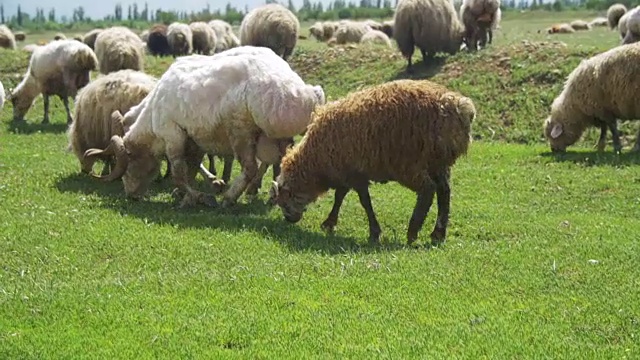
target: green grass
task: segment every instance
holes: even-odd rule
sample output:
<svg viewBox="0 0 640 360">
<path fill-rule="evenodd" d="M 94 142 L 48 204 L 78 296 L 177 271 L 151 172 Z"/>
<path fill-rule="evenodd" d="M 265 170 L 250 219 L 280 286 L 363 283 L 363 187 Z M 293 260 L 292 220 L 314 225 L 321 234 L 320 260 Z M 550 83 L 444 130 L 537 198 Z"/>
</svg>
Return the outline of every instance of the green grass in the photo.
<svg viewBox="0 0 640 360">
<path fill-rule="evenodd" d="M 420 235 L 420 247 L 405 247 L 407 224 L 416 196 L 396 184 L 372 185 L 373 205 L 384 231 L 380 248 L 367 245 L 367 220 L 354 193 L 347 196 L 335 235 L 326 235 L 318 228 L 331 208 L 332 192 L 310 207 L 300 224 L 286 224 L 279 210 L 264 207 L 269 173 L 259 201 L 226 210 L 198 208 L 180 212 L 172 208 L 169 183 L 154 185 L 149 201 L 133 202 L 123 199 L 121 183 L 103 184 L 79 175 L 78 161 L 64 150 L 66 144 L 63 105 L 55 99 L 52 106 L 53 124 L 43 127 L 41 99 L 27 115 L 28 125 L 11 125 L 11 104 L 3 108 L 0 127 L 0 357 L 4 359 L 51 358 L 473 358 L 638 358 L 640 354 L 640 242 L 639 156 L 626 152 L 619 156 L 593 153 L 591 139 L 584 140 L 563 156 L 551 156 L 541 137 L 541 123 L 566 74 L 583 58 L 617 44 L 617 33 L 606 30 L 552 37 L 536 33 L 537 29 L 559 21 L 593 14 L 537 14 L 535 23 L 517 14 L 505 19 L 492 47 L 475 55 L 459 54 L 447 60 L 440 69 L 418 72 L 474 98 L 479 112 L 470 153 L 453 168 L 451 221 L 447 243 L 438 249 L 424 246 L 435 220 L 435 205 Z M 307 81 L 322 84 L 331 100 L 360 87 L 404 76 L 404 61 L 394 51 L 376 48 L 325 50 L 326 45 L 304 40 L 291 62 Z M 0 51 L 0 79 L 11 88 L 25 71 L 28 55 Z M 148 59 L 148 72 L 158 76 L 172 61 Z M 511 72 L 501 72 L 497 62 L 509 56 Z M 566 48 L 538 42 L 566 41 Z M 537 43 L 537 48 L 522 46 L 522 39 Z"/>
</svg>

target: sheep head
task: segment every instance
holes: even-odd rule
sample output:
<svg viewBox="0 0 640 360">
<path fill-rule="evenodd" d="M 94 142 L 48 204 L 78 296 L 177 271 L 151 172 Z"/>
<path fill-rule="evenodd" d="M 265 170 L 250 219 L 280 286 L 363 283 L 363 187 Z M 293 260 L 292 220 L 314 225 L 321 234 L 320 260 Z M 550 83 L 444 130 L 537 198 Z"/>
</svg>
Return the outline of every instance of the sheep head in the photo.
<svg viewBox="0 0 640 360">
<path fill-rule="evenodd" d="M 278 205 L 280 208 L 286 220 L 291 223 L 296 223 L 301 220 L 303 215 L 307 208 L 307 205 L 316 199 L 318 195 L 313 195 L 299 191 L 295 191 L 287 184 L 282 172 L 272 184 L 269 194 L 269 198 L 267 203 L 271 206 Z"/>
<path fill-rule="evenodd" d="M 14 90 L 9 93 L 6 100 L 11 102 L 13 109 L 13 121 L 23 121 L 25 116 L 27 112 L 31 107 L 35 99 L 30 99 L 26 96 L 21 96 L 17 94 L 16 90 Z"/>
<path fill-rule="evenodd" d="M 548 139 L 552 152 L 557 153 L 566 151 L 567 146 L 574 144 L 581 136 L 584 130 L 583 126 L 570 126 L 566 123 L 559 121 L 553 115 L 546 118 L 544 124 L 545 137 Z"/>
</svg>

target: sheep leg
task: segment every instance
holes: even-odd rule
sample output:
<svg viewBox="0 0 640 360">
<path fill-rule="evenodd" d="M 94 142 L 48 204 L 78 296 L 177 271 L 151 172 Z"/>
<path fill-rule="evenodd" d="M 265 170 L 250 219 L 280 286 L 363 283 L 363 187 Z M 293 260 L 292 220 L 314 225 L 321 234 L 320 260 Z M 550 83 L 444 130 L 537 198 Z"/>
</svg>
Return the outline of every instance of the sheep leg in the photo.
<svg viewBox="0 0 640 360">
<path fill-rule="evenodd" d="M 435 178 L 437 197 L 438 211 L 436 223 L 433 231 L 430 236 L 432 241 L 432 245 L 436 246 L 444 242 L 446 235 L 446 231 L 449 219 L 450 207 L 450 172 L 448 168 L 447 171 Z"/>
<path fill-rule="evenodd" d="M 264 175 L 268 169 L 269 165 L 263 161 L 258 168 L 258 173 L 250 183 L 247 188 L 246 192 L 245 192 L 248 199 L 253 200 L 257 194 L 262 182 Z"/>
<path fill-rule="evenodd" d="M 334 203 L 332 208 L 329 214 L 326 219 L 321 225 L 321 229 L 329 233 L 333 232 L 338 222 L 338 218 L 340 209 L 343 201 L 350 189 L 346 187 L 337 187 L 335 190 L 334 199 Z"/>
<path fill-rule="evenodd" d="M 72 118 L 69 106 L 69 100 L 67 96 L 63 96 L 62 98 L 66 113 L 67 117 L 67 125 L 71 124 L 72 120 Z"/>
<path fill-rule="evenodd" d="M 365 184 L 354 188 L 358 194 L 361 206 L 363 207 L 367 215 L 369 224 L 369 243 L 379 243 L 379 239 L 381 234 L 381 229 L 378 221 L 375 215 L 372 205 L 367 183 Z"/>
<path fill-rule="evenodd" d="M 607 125 L 603 123 L 600 127 L 601 133 L 597 144 L 597 148 L 598 152 L 603 152 L 606 146 Z"/>
<path fill-rule="evenodd" d="M 492 39 L 493 35 L 492 30 L 490 27 L 487 32 L 488 36 L 488 44 L 491 44 L 492 43 Z"/>
<path fill-rule="evenodd" d="M 240 140 L 234 141 L 233 147 L 239 162 L 242 170 L 239 176 L 235 178 L 228 189 L 223 196 L 222 207 L 228 207 L 237 202 L 237 200 L 257 174 L 258 170 L 258 166 L 256 156 L 256 148 L 255 143 L 251 143 L 239 136 Z"/>
<path fill-rule="evenodd" d="M 273 173 L 273 181 L 276 181 L 277 178 L 280 173 L 281 169 L 281 162 L 279 162 L 277 163 L 272 165 Z"/>
<path fill-rule="evenodd" d="M 620 140 L 620 135 L 617 128 L 617 120 L 614 120 L 608 124 L 608 126 L 612 134 L 614 151 L 617 155 L 621 152 L 622 146 Z"/>
<path fill-rule="evenodd" d="M 214 196 L 196 190 L 193 186 L 193 182 L 195 179 L 194 167 L 197 172 L 198 166 L 193 159 L 197 157 L 192 153 L 190 154 L 187 148 L 188 144 L 184 143 L 179 147 L 175 147 L 171 145 L 167 146 L 167 154 L 172 172 L 172 177 L 177 188 L 172 195 L 184 191 L 185 195 L 177 208 L 185 208 L 194 205 L 199 202 L 209 206 L 215 206 L 217 203 Z M 196 159 L 201 162 L 202 156 Z"/>
<path fill-rule="evenodd" d="M 43 94 L 44 108 L 44 117 L 42 123 L 43 124 L 49 124 L 49 103 L 50 105 L 49 99 L 49 95 Z"/>
<path fill-rule="evenodd" d="M 207 157 L 209 161 L 209 170 L 208 168 L 209 173 L 215 176 L 217 176 L 217 174 L 215 166 L 215 159 L 213 154 L 207 153 Z"/>
<path fill-rule="evenodd" d="M 225 156 L 223 157 L 224 165 L 222 179 L 225 183 L 229 183 L 232 171 L 232 164 L 233 166 L 234 157 L 232 156 Z"/>
<path fill-rule="evenodd" d="M 429 180 L 429 184 L 424 187 L 426 188 L 418 193 L 416 204 L 413 211 L 412 216 L 411 216 L 407 233 L 407 244 L 411 245 L 417 240 L 419 232 L 422 228 L 427 215 L 432 204 L 435 192 L 435 185 Z"/>
</svg>

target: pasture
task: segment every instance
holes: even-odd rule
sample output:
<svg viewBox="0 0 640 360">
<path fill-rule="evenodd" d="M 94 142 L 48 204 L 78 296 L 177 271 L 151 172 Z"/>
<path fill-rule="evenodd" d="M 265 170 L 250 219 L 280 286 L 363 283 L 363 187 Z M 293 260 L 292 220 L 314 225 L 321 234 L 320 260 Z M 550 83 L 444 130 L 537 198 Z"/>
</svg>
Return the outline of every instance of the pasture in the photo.
<svg viewBox="0 0 640 360">
<path fill-rule="evenodd" d="M 432 207 L 416 246 L 406 247 L 406 231 L 416 195 L 396 184 L 372 185 L 370 195 L 384 235 L 380 247 L 367 244 L 367 220 L 354 192 L 347 196 L 335 234 L 327 235 L 319 228 L 332 206 L 333 191 L 311 205 L 298 225 L 286 224 L 279 209 L 264 205 L 272 176 L 269 170 L 257 201 L 250 203 L 243 198 L 233 209 L 173 209 L 170 180 L 153 186 L 149 200 L 137 202 L 124 199 L 121 181 L 105 184 L 79 174 L 78 160 L 67 151 L 65 108 L 57 98 L 52 101 L 51 124 L 42 126 L 42 99 L 26 114 L 27 124 L 13 125 L 11 103 L 3 108 L 0 127 L 0 359 L 61 358 L 265 358 L 640 358 L 640 156 L 629 152 L 639 124 L 622 124 L 624 154 L 613 156 L 610 141 L 604 155 L 593 149 L 598 133 L 595 129 L 563 155 L 552 155 L 543 139 L 542 124 L 567 75 L 581 60 L 619 44 L 619 34 L 606 28 L 566 35 L 546 35 L 543 30 L 553 23 L 581 18 L 588 21 L 599 14 L 586 12 L 507 13 L 489 48 L 474 54 L 463 52 L 425 67 L 417 50 L 415 79 L 427 77 L 472 98 L 478 110 L 470 152 L 453 167 L 451 217 L 446 244 L 435 249 L 424 245 L 435 222 L 436 205 Z M 330 47 L 314 40 L 301 40 L 290 62 L 306 82 L 322 85 L 330 101 L 361 87 L 405 77 L 405 62 L 395 47 Z M 29 54 L 19 51 L 0 51 L 0 77 L 6 88 L 14 88 L 26 70 Z M 173 60 L 147 57 L 146 71 L 159 77 Z M 27 39 L 34 42 L 53 34 L 39 34 Z"/>
</svg>

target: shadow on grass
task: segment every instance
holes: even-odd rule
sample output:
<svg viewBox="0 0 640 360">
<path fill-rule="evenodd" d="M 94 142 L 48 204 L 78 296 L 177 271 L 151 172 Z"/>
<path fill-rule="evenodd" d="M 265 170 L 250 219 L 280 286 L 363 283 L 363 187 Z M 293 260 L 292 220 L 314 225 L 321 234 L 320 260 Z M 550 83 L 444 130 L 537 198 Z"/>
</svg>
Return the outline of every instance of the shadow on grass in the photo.
<svg viewBox="0 0 640 360">
<path fill-rule="evenodd" d="M 542 156 L 554 158 L 555 162 L 570 162 L 581 165 L 588 166 L 619 166 L 640 165 L 640 152 L 631 152 L 627 150 L 627 151 L 620 154 L 615 154 L 611 151 L 600 153 L 596 151 L 582 152 L 578 152 L 568 151 L 564 153 L 554 153 L 550 151 L 541 153 Z"/>
<path fill-rule="evenodd" d="M 389 79 L 390 81 L 394 80 L 407 79 L 417 80 L 424 79 L 428 79 L 438 74 L 446 62 L 447 58 L 446 56 L 440 56 L 427 60 L 427 63 L 423 60 L 415 63 L 414 62 L 412 72 L 406 72 L 406 67 L 400 72 L 396 74 L 393 78 Z"/>
<path fill-rule="evenodd" d="M 170 200 L 155 201 L 145 200 L 138 201 L 125 198 L 120 180 L 110 183 L 104 183 L 82 174 L 74 174 L 69 176 L 57 178 L 56 185 L 58 191 L 100 196 L 100 206 L 116 211 L 124 216 L 134 216 L 148 223 L 165 224 L 186 228 L 203 229 L 216 229 L 231 231 L 259 233 L 262 237 L 275 241 L 286 247 L 291 251 L 316 251 L 332 255 L 353 252 L 371 253 L 381 251 L 391 251 L 405 248 L 404 243 L 384 243 L 380 245 L 359 242 L 356 238 L 318 232 L 312 232 L 304 229 L 298 225 L 287 223 L 282 217 L 279 209 L 268 206 L 265 201 L 257 199 L 249 203 L 240 202 L 228 209 L 199 206 L 188 209 L 176 209 Z M 153 183 L 148 196 L 170 193 L 174 187 L 169 180 Z M 277 220 L 269 216 L 270 211 L 278 211 Z"/>
<path fill-rule="evenodd" d="M 17 121 L 11 121 L 7 123 L 7 130 L 12 133 L 17 134 L 27 135 L 40 132 L 43 133 L 51 133 L 55 134 L 64 133 L 68 127 L 66 123 L 56 123 L 42 124 L 40 118 L 37 122 Z"/>
</svg>

